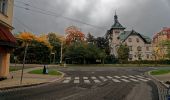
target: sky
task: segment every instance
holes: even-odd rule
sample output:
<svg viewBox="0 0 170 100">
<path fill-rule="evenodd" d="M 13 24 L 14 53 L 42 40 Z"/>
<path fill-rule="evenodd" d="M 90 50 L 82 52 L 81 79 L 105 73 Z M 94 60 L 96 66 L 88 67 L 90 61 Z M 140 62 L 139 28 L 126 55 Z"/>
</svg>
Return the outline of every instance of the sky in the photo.
<svg viewBox="0 0 170 100">
<path fill-rule="evenodd" d="M 28 31 L 37 34 L 46 34 L 50 32 L 54 32 L 63 35 L 65 34 L 65 29 L 72 25 L 77 26 L 80 30 L 86 34 L 90 32 L 93 35 L 97 37 L 100 36 L 104 36 L 107 30 L 109 30 L 114 22 L 114 18 L 115 10 L 117 14 L 119 22 L 125 27 L 127 31 L 133 29 L 138 32 L 147 36 L 152 37 L 154 33 L 158 32 L 164 27 L 170 27 L 170 0 L 14 0 L 14 12 L 13 25 L 15 28 L 13 32 L 15 33 L 24 31 Z"/>
</svg>

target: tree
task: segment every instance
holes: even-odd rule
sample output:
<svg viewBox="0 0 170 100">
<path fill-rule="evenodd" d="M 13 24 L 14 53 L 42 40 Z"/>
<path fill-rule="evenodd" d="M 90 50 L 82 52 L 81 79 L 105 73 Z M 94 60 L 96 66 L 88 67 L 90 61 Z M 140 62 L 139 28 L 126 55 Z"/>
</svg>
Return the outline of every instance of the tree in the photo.
<svg viewBox="0 0 170 100">
<path fill-rule="evenodd" d="M 80 43 L 81 42 L 77 42 L 73 43 L 66 47 L 67 48 L 64 54 L 65 59 L 69 59 L 73 62 L 71 63 L 82 63 L 80 64 L 85 63 L 96 63 L 96 60 L 100 60 L 104 61 L 105 56 L 105 52 L 96 46 L 92 44 Z"/>
<path fill-rule="evenodd" d="M 90 34 L 92 33 L 88 33 L 86 39 L 87 42 L 90 43 L 94 44 L 96 39 L 95 39 L 93 35 Z"/>
<path fill-rule="evenodd" d="M 110 50 L 109 43 L 108 39 L 107 39 L 103 37 L 99 37 L 96 39 L 96 43 L 97 47 L 99 47 L 101 49 L 105 50 L 105 53 L 108 55 L 110 55 Z"/>
<path fill-rule="evenodd" d="M 170 40 L 165 40 L 167 41 L 162 41 L 162 47 L 163 49 L 166 53 L 165 54 L 168 59 L 170 59 Z"/>
<path fill-rule="evenodd" d="M 58 36 L 54 33 L 48 33 L 47 38 L 48 36 L 48 40 L 50 44 L 52 47 L 51 53 L 55 55 L 52 56 L 50 53 L 51 57 L 50 55 L 51 62 L 50 60 L 51 63 L 52 59 L 53 57 L 53 59 L 54 64 L 57 60 L 58 63 L 60 61 L 61 51 L 61 42 L 63 41 L 63 37 L 61 35 L 60 37 Z"/>
<path fill-rule="evenodd" d="M 70 59 L 71 61 L 71 63 L 84 63 L 86 52 L 85 44 L 76 42 L 74 43 L 73 43 L 66 47 L 66 50 L 64 54 L 64 58 L 66 59 Z"/>
<path fill-rule="evenodd" d="M 68 45 L 72 43 L 73 42 L 83 42 L 85 37 L 84 33 L 80 31 L 80 29 L 75 26 L 71 26 L 67 28 L 66 27 L 65 33 L 66 31 L 66 44 Z"/>
<path fill-rule="evenodd" d="M 24 55 L 24 51 L 26 44 L 30 44 L 27 47 L 27 52 L 26 59 L 26 63 L 48 63 L 49 61 L 49 57 L 51 49 L 52 48 L 48 41 L 47 37 L 45 36 L 47 35 L 43 35 L 37 36 L 31 33 L 27 32 L 22 32 L 17 35 L 16 34 L 17 41 L 17 45 L 18 45 L 13 52 L 11 56 L 12 59 L 15 56 L 17 56 L 18 61 L 22 62 Z"/>
<path fill-rule="evenodd" d="M 129 55 L 129 49 L 127 45 L 120 45 L 117 52 L 118 54 L 118 58 L 121 63 L 128 61 Z"/>
</svg>

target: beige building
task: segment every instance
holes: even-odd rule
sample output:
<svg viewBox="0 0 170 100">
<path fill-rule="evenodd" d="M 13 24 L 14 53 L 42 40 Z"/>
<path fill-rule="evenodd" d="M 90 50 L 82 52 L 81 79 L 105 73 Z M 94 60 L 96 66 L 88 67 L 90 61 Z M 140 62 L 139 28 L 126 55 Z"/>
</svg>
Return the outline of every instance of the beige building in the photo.
<svg viewBox="0 0 170 100">
<path fill-rule="evenodd" d="M 13 47 L 15 47 L 16 43 L 16 41 L 14 37 L 11 32 L 13 28 L 12 25 L 13 10 L 14 0 L 0 0 L 0 80 L 6 78 L 7 78 L 7 77 L 9 73 L 9 66 L 10 60 L 9 62 L 10 57 L 10 53 Z"/>
<path fill-rule="evenodd" d="M 115 55 L 116 59 L 118 56 L 117 51 L 120 45 L 123 44 L 127 44 L 125 45 L 129 46 L 129 51 L 130 49 L 129 56 L 129 60 L 133 61 L 138 60 L 152 60 L 152 49 L 151 40 L 150 38 L 143 35 L 133 30 L 131 31 L 125 31 L 125 27 L 124 27 L 119 23 L 117 15 L 115 13 L 114 19 L 114 23 L 111 28 L 111 29 L 107 31 L 107 35 L 110 37 L 109 40 L 111 50 L 109 51 L 111 51 L 111 55 Z"/>
</svg>

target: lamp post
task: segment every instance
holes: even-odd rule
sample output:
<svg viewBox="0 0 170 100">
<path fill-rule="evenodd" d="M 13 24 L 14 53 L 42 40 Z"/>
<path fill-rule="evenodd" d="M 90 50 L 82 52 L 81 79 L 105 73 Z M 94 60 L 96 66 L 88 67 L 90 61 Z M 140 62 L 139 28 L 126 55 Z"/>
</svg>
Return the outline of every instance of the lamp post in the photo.
<svg viewBox="0 0 170 100">
<path fill-rule="evenodd" d="M 62 53 L 63 45 L 63 41 L 61 41 L 61 51 L 60 60 L 60 64 L 62 64 L 62 58 L 63 54 L 62 56 L 63 51 Z"/>
</svg>

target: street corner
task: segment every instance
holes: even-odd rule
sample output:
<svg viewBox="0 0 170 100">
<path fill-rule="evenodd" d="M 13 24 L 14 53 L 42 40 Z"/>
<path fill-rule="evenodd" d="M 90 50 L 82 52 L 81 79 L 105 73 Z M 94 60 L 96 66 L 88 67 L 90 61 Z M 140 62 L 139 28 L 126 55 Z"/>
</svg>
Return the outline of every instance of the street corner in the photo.
<svg viewBox="0 0 170 100">
<path fill-rule="evenodd" d="M 161 71 L 163 70 L 150 70 L 152 71 L 148 71 L 147 73 L 151 78 L 160 83 L 166 88 L 169 88 L 170 82 L 169 77 L 170 79 L 170 75 L 167 71 L 167 73 Z"/>
<path fill-rule="evenodd" d="M 31 74 L 30 72 L 32 71 L 42 69 L 40 68 L 32 68 L 30 69 L 25 69 L 22 81 L 21 83 L 21 70 L 10 73 L 9 77 L 6 80 L 0 81 L 0 90 L 9 90 L 9 89 L 11 90 L 19 88 L 23 88 L 27 87 L 27 88 L 36 86 L 48 84 L 54 82 L 59 82 L 63 80 L 65 75 L 66 74 L 60 71 L 57 71 L 62 74 L 60 75 L 56 75 L 40 74 Z"/>
</svg>

